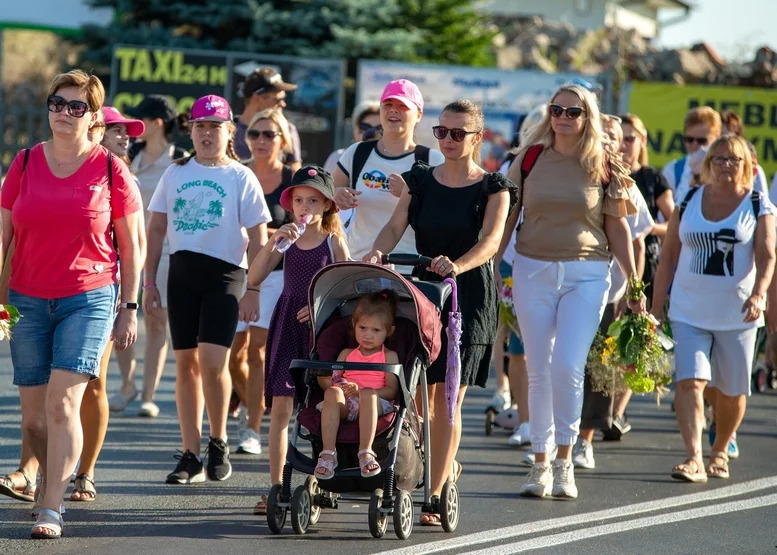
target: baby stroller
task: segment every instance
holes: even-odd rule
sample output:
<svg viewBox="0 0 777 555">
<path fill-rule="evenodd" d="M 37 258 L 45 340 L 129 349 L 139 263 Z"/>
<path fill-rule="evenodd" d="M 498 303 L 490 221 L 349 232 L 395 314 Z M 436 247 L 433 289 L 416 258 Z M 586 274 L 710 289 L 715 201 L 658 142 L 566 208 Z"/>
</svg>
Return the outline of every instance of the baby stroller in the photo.
<svg viewBox="0 0 777 555">
<path fill-rule="evenodd" d="M 423 511 L 440 513 L 443 528 L 450 533 L 456 529 L 459 515 L 459 493 L 454 481 L 447 482 L 441 493 L 439 504 L 432 502 L 430 492 L 429 421 L 425 417 L 422 424 L 415 405 L 416 387 L 421 386 L 423 414 L 428 414 L 426 370 L 440 353 L 442 325 L 439 312 L 452 291 L 449 284 L 412 281 L 385 266 L 352 262 L 343 262 L 327 266 L 313 278 L 309 291 L 309 301 L 313 338 L 310 360 L 293 360 L 291 367 L 296 383 L 303 383 L 304 397 L 297 399 L 298 415 L 292 432 L 281 485 L 274 485 L 268 495 L 267 517 L 269 529 L 276 534 L 282 532 L 289 510 L 294 531 L 303 535 L 320 517 L 322 509 L 336 509 L 343 494 L 371 493 L 368 514 L 369 529 L 373 537 L 382 538 L 391 518 L 397 536 L 403 540 L 410 536 L 414 522 L 414 505 L 411 492 L 424 485 Z M 371 478 L 361 478 L 357 454 L 359 435 L 358 421 L 340 423 L 336 447 L 338 463 L 333 479 L 319 481 L 313 476 L 317 458 L 323 449 L 321 434 L 321 414 L 315 406 L 324 398 L 316 378 L 331 375 L 333 370 L 373 370 L 392 373 L 398 377 L 399 389 L 394 412 L 379 418 L 373 447 L 381 467 L 381 473 Z M 351 313 L 360 295 L 391 288 L 399 298 L 395 332 L 386 342 L 387 347 L 396 351 L 401 364 L 355 364 L 335 361 L 343 349 L 357 346 L 349 325 Z M 425 257 L 393 254 L 384 257 L 384 264 L 426 267 L 432 261 Z M 309 475 L 304 484 L 291 491 L 291 478 L 294 470 Z M 302 453 L 297 447 L 298 438 L 311 442 L 313 458 Z"/>
</svg>

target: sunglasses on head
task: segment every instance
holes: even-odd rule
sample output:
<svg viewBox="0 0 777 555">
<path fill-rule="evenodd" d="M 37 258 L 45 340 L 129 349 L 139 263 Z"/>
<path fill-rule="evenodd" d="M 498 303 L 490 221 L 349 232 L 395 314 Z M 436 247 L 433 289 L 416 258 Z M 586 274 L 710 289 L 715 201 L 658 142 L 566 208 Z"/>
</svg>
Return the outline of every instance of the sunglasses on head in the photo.
<svg viewBox="0 0 777 555">
<path fill-rule="evenodd" d="M 260 138 L 260 136 L 268 140 L 273 140 L 277 136 L 281 135 L 281 133 L 277 131 L 267 130 L 260 131 L 255 129 L 250 129 L 252 130 L 248 130 L 246 134 L 249 139 L 256 140 Z"/>
<path fill-rule="evenodd" d="M 683 141 L 687 144 L 693 144 L 695 141 L 699 146 L 704 146 L 708 144 L 708 139 L 705 137 L 683 136 Z"/>
<path fill-rule="evenodd" d="M 450 132 L 451 139 L 456 142 L 462 142 L 467 135 L 480 133 L 480 131 L 470 131 L 460 128 L 449 128 L 442 126 L 434 126 L 432 129 L 435 137 L 439 140 L 445 139 Z"/>
<path fill-rule="evenodd" d="M 47 106 L 49 111 L 53 113 L 61 113 L 67 106 L 67 113 L 73 117 L 80 118 L 84 116 L 88 110 L 88 103 L 78 100 L 68 101 L 59 96 L 52 95 L 47 98 Z"/>
<path fill-rule="evenodd" d="M 571 107 L 564 107 L 560 105 L 556 104 L 550 104 L 548 109 L 551 117 L 556 118 L 560 118 L 565 114 L 567 119 L 577 119 L 585 112 L 584 108 L 575 106 Z"/>
</svg>

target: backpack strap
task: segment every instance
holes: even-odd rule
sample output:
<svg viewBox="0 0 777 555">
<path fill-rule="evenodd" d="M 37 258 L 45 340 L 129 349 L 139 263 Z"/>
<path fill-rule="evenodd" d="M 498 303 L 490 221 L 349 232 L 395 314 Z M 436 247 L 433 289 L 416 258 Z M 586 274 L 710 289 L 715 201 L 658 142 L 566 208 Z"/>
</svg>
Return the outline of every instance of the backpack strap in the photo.
<svg viewBox="0 0 777 555">
<path fill-rule="evenodd" d="M 22 174 L 26 171 L 26 167 L 27 167 L 31 149 L 27 148 L 29 149 L 24 149 L 24 153 L 23 164 Z"/>
<path fill-rule="evenodd" d="M 422 145 L 416 145 L 414 153 L 415 160 L 416 162 L 421 161 L 429 165 L 430 153 L 430 148 Z"/>
<path fill-rule="evenodd" d="M 351 170 L 351 188 L 356 189 L 359 177 L 368 159 L 372 152 L 376 148 L 378 141 L 376 140 L 358 142 L 354 155 Z"/>
<path fill-rule="evenodd" d="M 684 171 L 687 160 L 687 157 L 683 157 L 675 161 L 674 168 L 673 167 L 674 172 L 675 182 L 674 186 L 675 190 L 678 188 Z"/>
<path fill-rule="evenodd" d="M 107 160 L 108 168 L 108 175 L 107 173 L 109 190 L 112 194 L 113 171 L 113 153 L 109 151 Z"/>
<path fill-rule="evenodd" d="M 700 188 L 698 187 L 692 187 L 688 192 L 680 205 L 679 210 L 679 216 L 680 222 L 686 209 L 688 204 L 693 197 Z"/>
<path fill-rule="evenodd" d="M 758 219 L 761 209 L 761 200 L 760 195 L 757 191 L 753 190 L 750 195 L 754 217 Z"/>
<path fill-rule="evenodd" d="M 292 168 L 286 165 L 284 165 L 282 169 L 282 179 L 281 184 L 284 189 L 288 187 L 291 183 L 293 178 L 294 172 Z"/>
<path fill-rule="evenodd" d="M 544 148 L 541 144 L 535 144 L 528 148 L 521 164 L 521 182 L 522 188 L 525 184 L 525 182 L 537 161 Z"/>
</svg>

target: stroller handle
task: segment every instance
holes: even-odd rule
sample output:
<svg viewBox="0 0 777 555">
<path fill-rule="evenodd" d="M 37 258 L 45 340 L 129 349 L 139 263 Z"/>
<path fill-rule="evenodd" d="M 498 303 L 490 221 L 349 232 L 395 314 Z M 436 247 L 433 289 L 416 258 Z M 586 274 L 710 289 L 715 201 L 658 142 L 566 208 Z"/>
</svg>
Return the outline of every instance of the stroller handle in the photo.
<svg viewBox="0 0 777 555">
<path fill-rule="evenodd" d="M 411 266 L 428 267 L 432 262 L 432 258 L 415 254 L 393 253 L 384 254 L 381 261 L 383 265 L 390 264 L 401 266 Z"/>
</svg>

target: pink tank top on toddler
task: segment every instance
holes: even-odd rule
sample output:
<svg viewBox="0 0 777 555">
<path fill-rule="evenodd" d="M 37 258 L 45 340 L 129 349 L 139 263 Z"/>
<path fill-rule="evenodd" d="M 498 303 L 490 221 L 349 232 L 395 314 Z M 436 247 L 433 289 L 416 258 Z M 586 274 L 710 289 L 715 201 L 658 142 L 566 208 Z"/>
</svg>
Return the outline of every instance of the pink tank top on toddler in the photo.
<svg viewBox="0 0 777 555">
<path fill-rule="evenodd" d="M 343 376 L 347 381 L 358 385 L 360 389 L 368 388 L 379 389 L 385 386 L 386 380 L 386 376 L 385 372 L 373 371 L 350 370 L 345 372 Z M 386 360 L 385 355 L 385 346 L 381 346 L 381 350 L 369 356 L 363 356 L 358 348 L 354 349 L 346 358 L 346 362 L 353 363 L 385 364 Z"/>
</svg>

